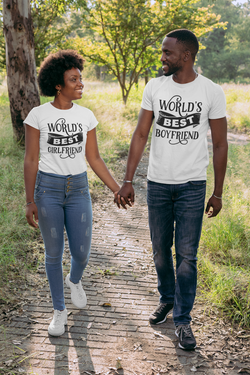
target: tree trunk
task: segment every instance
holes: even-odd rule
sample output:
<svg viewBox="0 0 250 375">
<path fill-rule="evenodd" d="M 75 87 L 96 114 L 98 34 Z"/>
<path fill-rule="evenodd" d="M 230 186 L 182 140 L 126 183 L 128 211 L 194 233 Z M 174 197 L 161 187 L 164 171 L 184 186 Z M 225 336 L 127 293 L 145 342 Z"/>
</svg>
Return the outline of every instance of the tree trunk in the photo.
<svg viewBox="0 0 250 375">
<path fill-rule="evenodd" d="M 40 104 L 40 100 L 37 82 L 34 46 L 33 24 L 32 22 L 30 4 L 29 0 L 3 0 L 3 13 L 4 33 L 6 45 L 6 57 L 7 79 L 11 115 L 14 133 L 14 137 L 19 144 L 24 144 L 24 130 L 23 121 L 31 109 Z"/>
<path fill-rule="evenodd" d="M 148 68 L 147 70 L 146 68 L 144 77 L 145 79 L 145 86 L 148 82 L 149 78 L 148 72 Z"/>
</svg>

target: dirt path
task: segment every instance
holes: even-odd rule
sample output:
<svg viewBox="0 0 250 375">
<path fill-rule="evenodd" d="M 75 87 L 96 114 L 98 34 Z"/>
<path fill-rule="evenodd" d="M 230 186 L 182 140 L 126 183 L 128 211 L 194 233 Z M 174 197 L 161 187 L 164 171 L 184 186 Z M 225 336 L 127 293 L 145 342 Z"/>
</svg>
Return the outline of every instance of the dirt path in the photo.
<svg viewBox="0 0 250 375">
<path fill-rule="evenodd" d="M 137 200 L 134 208 L 126 211 L 117 209 L 112 203 L 112 196 L 108 192 L 105 201 L 99 200 L 93 206 L 94 216 L 93 239 L 91 257 L 82 282 L 88 298 L 88 306 L 83 310 L 76 309 L 71 303 L 69 290 L 65 289 L 66 303 L 69 315 L 65 334 L 58 338 L 50 337 L 46 331 L 52 315 L 52 307 L 43 264 L 39 269 L 39 285 L 31 278 L 24 288 L 23 300 L 17 309 L 13 309 L 0 324 L 1 337 L 0 342 L 0 374 L 54 374 L 58 375 L 71 374 L 88 374 L 155 375 L 159 374 L 188 375 L 195 373 L 199 375 L 245 375 L 250 374 L 250 355 L 249 332 L 233 328 L 207 307 L 197 298 L 192 314 L 193 318 L 193 330 L 197 340 L 197 349 L 192 352 L 186 352 L 178 348 L 171 317 L 163 324 L 151 327 L 147 318 L 158 303 L 157 281 L 151 253 L 151 246 L 147 221 L 146 186 L 147 154 L 145 154 L 137 170 L 134 182 Z M 69 268 L 69 251 L 67 245 L 64 257 L 65 276 Z M 125 161 L 121 161 L 121 167 L 125 167 Z"/>
</svg>

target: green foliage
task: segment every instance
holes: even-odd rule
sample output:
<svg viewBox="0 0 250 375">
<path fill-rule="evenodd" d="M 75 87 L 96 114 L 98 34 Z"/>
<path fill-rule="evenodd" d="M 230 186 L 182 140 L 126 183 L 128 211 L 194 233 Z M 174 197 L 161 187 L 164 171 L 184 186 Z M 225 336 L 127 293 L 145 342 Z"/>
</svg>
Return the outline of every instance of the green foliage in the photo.
<svg viewBox="0 0 250 375">
<path fill-rule="evenodd" d="M 207 48 L 200 51 L 197 64 L 201 69 L 204 75 L 213 80 L 221 82 L 226 82 L 230 81 L 237 82 L 249 82 L 250 66 L 250 18 L 250 1 L 246 3 L 242 6 L 236 5 L 230 0 L 219 0 L 215 2 L 210 0 L 202 0 L 199 4 L 206 6 L 210 5 L 214 3 L 213 11 L 217 14 L 221 14 L 222 21 L 227 22 L 227 30 L 218 29 L 208 34 L 206 38 L 201 39 L 202 44 Z"/>
<path fill-rule="evenodd" d="M 0 288 L 1 292 L 4 284 L 8 283 L 13 277 L 18 278 L 25 277 L 25 273 L 29 268 L 33 267 L 34 258 L 31 251 L 32 247 L 30 243 L 35 235 L 34 231 L 27 227 L 25 216 L 25 203 L 23 173 L 23 162 L 24 152 L 23 148 L 17 146 L 13 139 L 12 132 L 12 128 L 9 110 L 9 103 L 7 95 L 5 93 L 0 96 L 0 129 L 1 133 L 0 146 L 0 275 L 1 273 Z M 11 296 L 5 296 L 6 300 Z M 1 294 L 0 299 L 5 297 Z"/>
<path fill-rule="evenodd" d="M 86 8 L 86 0 L 31 0 L 30 3 L 31 7 L 31 11 L 34 29 L 35 56 L 36 60 L 36 65 L 39 67 L 43 59 L 47 56 L 49 52 L 62 47 L 62 43 L 71 32 L 74 29 L 70 21 L 68 13 L 76 11 L 80 8 L 82 9 Z M 5 60 L 5 42 L 3 32 L 2 5 L 2 1 L 0 0 L 0 28 L 2 29 L 0 32 L 0 68 L 5 68 L 6 61 Z"/>
<path fill-rule="evenodd" d="M 195 32 L 198 37 L 212 30 L 217 27 L 223 27 L 223 24 L 218 22 L 220 17 L 215 15 L 206 8 L 197 8 L 196 4 L 198 0 L 176 0 L 167 2 L 159 0 L 153 2 L 141 0 L 93 0 L 89 2 L 89 12 L 84 12 L 82 16 L 87 28 L 94 32 L 96 37 L 91 39 L 87 38 L 77 37 L 68 40 L 65 44 L 65 48 L 72 47 L 80 52 L 94 62 L 106 66 L 111 73 L 117 78 L 122 91 L 122 97 L 125 104 L 128 96 L 133 85 L 137 82 L 140 75 L 144 74 L 147 69 L 153 66 L 160 67 L 160 46 L 163 38 L 168 32 L 181 26 L 189 29 Z"/>
<path fill-rule="evenodd" d="M 222 266 L 211 261 L 203 254 L 199 259 L 199 268 L 200 274 L 199 281 L 201 294 L 207 302 L 210 308 L 218 308 L 223 316 L 238 324 L 243 327 L 250 328 L 250 285 L 249 287 L 250 272 L 238 267 L 229 266 Z"/>
<path fill-rule="evenodd" d="M 213 305 L 222 309 L 223 313 L 238 323 L 250 327 L 250 316 L 249 312 L 250 300 L 250 290 L 249 286 L 250 272 L 250 179 L 249 171 L 250 169 L 250 144 L 243 146 L 230 145 L 229 150 L 227 174 L 225 181 L 223 200 L 223 208 L 218 217 L 211 219 L 204 219 L 200 248 L 199 270 L 201 277 L 200 282 L 202 286 L 201 290 L 205 294 L 205 298 Z M 212 162 L 208 169 L 208 194 L 211 193 L 213 185 L 213 177 Z"/>
<path fill-rule="evenodd" d="M 249 104 L 250 100 L 250 89 L 249 85 L 224 84 L 222 87 L 225 93 L 227 102 L 227 115 L 229 128 L 242 132 L 250 133 L 250 108 Z"/>
</svg>

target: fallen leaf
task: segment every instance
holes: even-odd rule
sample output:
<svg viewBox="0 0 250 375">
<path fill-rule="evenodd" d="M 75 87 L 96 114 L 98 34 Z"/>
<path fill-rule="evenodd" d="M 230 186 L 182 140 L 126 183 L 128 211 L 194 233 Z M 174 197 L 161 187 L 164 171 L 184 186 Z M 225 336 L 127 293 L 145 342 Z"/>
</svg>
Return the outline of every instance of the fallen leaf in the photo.
<svg viewBox="0 0 250 375">
<path fill-rule="evenodd" d="M 140 352 L 142 350 L 141 345 L 141 344 L 142 343 L 138 342 L 134 344 L 134 351 L 136 351 L 138 349 Z"/>
<path fill-rule="evenodd" d="M 207 342 L 205 343 L 209 345 L 215 341 L 214 339 L 211 339 Z"/>
<path fill-rule="evenodd" d="M 155 336 L 157 336 L 163 338 L 164 338 L 164 336 L 157 332 L 154 332 Z"/>
<path fill-rule="evenodd" d="M 197 370 L 197 369 L 194 365 L 191 369 L 192 372 L 196 372 Z"/>
<path fill-rule="evenodd" d="M 111 303 L 107 302 L 104 303 L 100 306 L 107 307 L 111 307 Z"/>
<path fill-rule="evenodd" d="M 88 324 L 87 329 L 90 329 L 92 325 L 92 322 Z"/>
<path fill-rule="evenodd" d="M 22 342 L 17 340 L 13 340 L 12 342 L 14 345 L 18 345 L 22 344 Z"/>
<path fill-rule="evenodd" d="M 243 373 L 244 374 L 245 373 L 250 374 L 250 369 L 248 368 L 242 368 L 237 372 L 239 373 Z"/>
<path fill-rule="evenodd" d="M 13 362 L 13 360 L 7 360 L 9 361 L 5 361 L 5 365 L 7 366 L 11 366 L 11 365 Z"/>
</svg>

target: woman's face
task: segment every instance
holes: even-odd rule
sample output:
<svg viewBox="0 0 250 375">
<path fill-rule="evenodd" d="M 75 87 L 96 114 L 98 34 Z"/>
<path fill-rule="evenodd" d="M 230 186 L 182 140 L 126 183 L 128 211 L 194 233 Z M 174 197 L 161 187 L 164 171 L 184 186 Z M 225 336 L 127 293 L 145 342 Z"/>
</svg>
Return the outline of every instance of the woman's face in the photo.
<svg viewBox="0 0 250 375">
<path fill-rule="evenodd" d="M 84 87 L 80 70 L 77 68 L 73 68 L 64 72 L 64 86 L 58 85 L 55 87 L 60 90 L 60 96 L 63 96 L 65 99 L 70 101 L 79 99 L 82 97 L 83 87 Z"/>
</svg>

